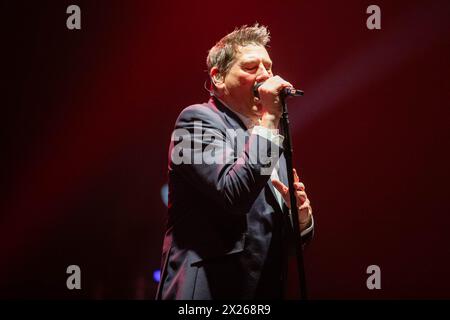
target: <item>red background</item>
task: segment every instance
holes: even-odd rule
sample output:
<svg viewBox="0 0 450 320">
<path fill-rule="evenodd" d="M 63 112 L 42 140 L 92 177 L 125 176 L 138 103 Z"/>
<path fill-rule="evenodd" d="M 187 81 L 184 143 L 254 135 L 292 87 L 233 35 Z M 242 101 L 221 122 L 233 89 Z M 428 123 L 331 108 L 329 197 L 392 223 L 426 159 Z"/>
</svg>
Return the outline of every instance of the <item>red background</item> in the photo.
<svg viewBox="0 0 450 320">
<path fill-rule="evenodd" d="M 449 139 L 450 3 L 446 1 L 278 1 L 195 1 L 103 1 L 5 1 L 1 3 L 3 70 L 2 134 L 4 139 L 1 161 L 2 174 L 0 236 L 0 297 L 5 298 L 74 298 L 97 299 L 122 298 L 132 299 L 153 298 L 156 286 L 152 279 L 152 271 L 159 268 L 166 210 L 161 198 L 161 188 L 166 182 L 167 149 L 173 124 L 179 112 L 187 105 L 204 101 L 209 97 L 204 89 L 207 50 L 218 40 L 237 26 L 258 22 L 268 26 L 272 35 L 270 51 L 276 73 L 305 91 L 305 97 L 290 101 L 295 164 L 305 184 L 315 212 L 316 230 L 314 242 L 304 251 L 310 299 L 359 299 L 450 298 L 449 172 Z M 80 265 L 82 273 L 82 291 L 66 289 L 66 267 L 72 264 Z M 66 28 L 66 8 L 71 4 L 80 5 L 82 29 L 74 32 Z M 366 9 L 372 3 L 381 7 L 381 30 L 368 30 Z M 368 290 L 366 268 L 373 263 L 381 268 L 381 290 Z"/>
</svg>

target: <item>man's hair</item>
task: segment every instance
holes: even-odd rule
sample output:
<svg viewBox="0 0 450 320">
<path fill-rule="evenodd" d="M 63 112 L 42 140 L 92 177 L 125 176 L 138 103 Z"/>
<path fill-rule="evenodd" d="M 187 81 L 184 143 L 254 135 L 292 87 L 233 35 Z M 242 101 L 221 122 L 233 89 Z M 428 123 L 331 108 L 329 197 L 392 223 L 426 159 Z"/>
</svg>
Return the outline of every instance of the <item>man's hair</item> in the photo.
<svg viewBox="0 0 450 320">
<path fill-rule="evenodd" d="M 246 25 L 236 29 L 217 42 L 209 51 L 206 62 L 208 69 L 208 74 L 213 67 L 217 67 L 220 75 L 224 75 L 228 72 L 232 65 L 238 52 L 240 46 L 245 46 L 251 44 L 258 45 L 266 47 L 270 39 L 270 34 L 266 26 L 261 26 L 257 23 L 253 26 L 249 27 Z"/>
</svg>

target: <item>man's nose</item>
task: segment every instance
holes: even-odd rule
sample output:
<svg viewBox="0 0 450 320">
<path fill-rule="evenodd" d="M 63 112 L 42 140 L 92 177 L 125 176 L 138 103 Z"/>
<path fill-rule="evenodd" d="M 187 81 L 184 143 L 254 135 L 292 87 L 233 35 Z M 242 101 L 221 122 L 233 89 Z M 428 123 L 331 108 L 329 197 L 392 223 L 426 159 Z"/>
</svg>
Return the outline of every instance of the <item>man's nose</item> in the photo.
<svg viewBox="0 0 450 320">
<path fill-rule="evenodd" d="M 257 82 L 261 82 L 265 81 L 271 77 L 270 73 L 269 72 L 265 67 L 264 65 L 261 65 L 258 71 L 258 76 L 257 74 L 256 80 Z"/>
</svg>

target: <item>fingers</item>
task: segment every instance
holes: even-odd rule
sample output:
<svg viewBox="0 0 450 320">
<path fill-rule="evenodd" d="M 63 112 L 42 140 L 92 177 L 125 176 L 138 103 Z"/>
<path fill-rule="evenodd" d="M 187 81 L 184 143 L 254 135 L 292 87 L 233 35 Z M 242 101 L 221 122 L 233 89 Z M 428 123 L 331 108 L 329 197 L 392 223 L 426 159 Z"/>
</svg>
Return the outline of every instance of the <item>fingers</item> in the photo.
<svg viewBox="0 0 450 320">
<path fill-rule="evenodd" d="M 311 207 L 309 206 L 304 205 L 299 208 L 298 222 L 302 225 L 308 224 L 311 218 Z"/>
<path fill-rule="evenodd" d="M 275 179 L 271 179 L 272 183 L 275 188 L 279 191 L 288 207 L 290 208 L 290 201 L 289 188 L 283 184 L 280 180 Z M 300 208 L 306 204 L 309 205 L 309 201 L 306 192 L 304 191 L 304 187 L 302 183 L 297 183 L 295 187 L 296 189 L 296 196 L 297 206 L 300 206 Z"/>
<path fill-rule="evenodd" d="M 300 200 L 300 204 L 301 204 L 305 203 L 308 199 L 306 193 L 307 192 L 301 191 L 296 191 L 296 195 L 298 200 Z"/>
<path fill-rule="evenodd" d="M 272 183 L 277 190 L 284 196 L 285 195 L 287 195 L 289 190 L 287 186 L 286 186 L 280 181 L 276 179 L 272 179 Z M 295 183 L 294 186 L 297 192 L 298 198 L 299 196 L 302 200 L 302 203 L 307 197 L 305 190 L 304 192 L 305 187 L 304 187 L 303 183 Z"/>
<path fill-rule="evenodd" d="M 299 177 L 298 177 L 296 169 L 294 167 L 293 172 L 294 178 L 294 182 L 296 183 L 300 182 Z"/>
<path fill-rule="evenodd" d="M 286 204 L 288 208 L 290 208 L 290 204 L 289 191 L 288 187 L 286 186 L 280 181 L 276 179 L 272 179 L 272 183 L 275 188 L 279 191 L 282 196 L 284 201 Z"/>
<path fill-rule="evenodd" d="M 303 183 L 299 182 L 295 182 L 297 183 L 294 183 L 294 186 L 296 190 L 298 190 L 305 191 L 305 187 Z"/>
<path fill-rule="evenodd" d="M 286 186 L 280 181 L 276 179 L 272 179 L 272 183 L 276 189 L 280 192 L 282 196 L 286 196 L 288 193 L 288 187 Z"/>
<path fill-rule="evenodd" d="M 303 205 L 299 207 L 299 215 L 298 217 L 300 225 L 303 225 L 308 224 L 311 218 L 312 214 L 312 209 L 310 205 L 309 200 L 307 200 Z"/>
<path fill-rule="evenodd" d="M 271 94 L 277 96 L 281 90 L 282 89 L 286 87 L 293 87 L 292 84 L 286 81 L 279 76 L 273 76 L 264 82 L 264 84 L 258 90 L 264 94 Z"/>
<path fill-rule="evenodd" d="M 312 214 L 312 210 L 311 206 L 310 201 L 309 199 L 306 199 L 303 204 L 298 208 L 301 210 L 302 210 L 306 208 L 308 208 L 308 209 Z"/>
<path fill-rule="evenodd" d="M 279 76 L 277 75 L 270 78 L 265 82 L 268 82 L 269 86 L 272 85 L 272 87 L 279 89 L 286 87 L 293 87 L 291 83 L 288 82 Z"/>
<path fill-rule="evenodd" d="M 306 225 L 310 221 L 312 213 L 312 209 L 310 201 L 307 196 L 305 189 L 305 185 L 301 182 L 295 169 L 293 169 L 294 181 L 294 187 L 296 191 L 296 198 L 298 209 L 299 215 L 298 217 L 300 225 L 302 226 Z M 289 190 L 287 186 L 285 186 L 280 180 L 273 179 L 272 182 L 274 186 L 282 195 L 289 208 L 290 208 Z"/>
<path fill-rule="evenodd" d="M 300 190 L 305 191 L 305 187 L 303 183 L 301 183 L 297 173 L 296 169 L 293 169 L 294 181 L 294 188 L 295 186 L 296 190 Z"/>
<path fill-rule="evenodd" d="M 278 76 L 274 76 L 267 79 L 258 89 L 260 98 L 257 102 L 261 107 L 264 114 L 267 113 L 272 116 L 276 116 L 275 117 L 278 121 L 281 116 L 282 112 L 282 105 L 280 102 L 280 98 L 279 94 L 282 89 L 286 87 L 293 87 L 290 83 Z"/>
</svg>

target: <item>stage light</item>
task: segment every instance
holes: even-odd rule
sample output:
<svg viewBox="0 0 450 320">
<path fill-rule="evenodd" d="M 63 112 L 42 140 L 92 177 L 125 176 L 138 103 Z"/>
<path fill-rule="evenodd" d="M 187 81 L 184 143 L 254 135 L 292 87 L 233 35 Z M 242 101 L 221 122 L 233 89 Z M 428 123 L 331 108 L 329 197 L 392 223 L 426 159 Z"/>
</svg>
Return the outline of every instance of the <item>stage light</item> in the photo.
<svg viewBox="0 0 450 320">
<path fill-rule="evenodd" d="M 153 274 L 153 280 L 158 283 L 159 283 L 160 279 L 160 277 L 161 273 L 159 269 L 158 269 L 154 271 Z"/>
<path fill-rule="evenodd" d="M 168 185 L 166 184 L 164 184 L 161 189 L 161 197 L 163 202 L 166 206 L 167 208 L 168 204 Z"/>
</svg>

